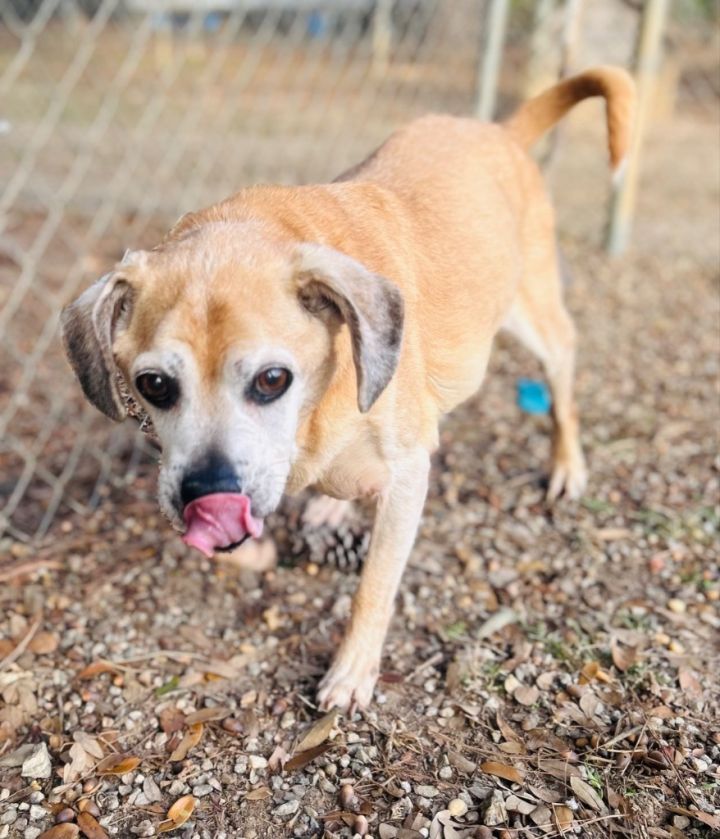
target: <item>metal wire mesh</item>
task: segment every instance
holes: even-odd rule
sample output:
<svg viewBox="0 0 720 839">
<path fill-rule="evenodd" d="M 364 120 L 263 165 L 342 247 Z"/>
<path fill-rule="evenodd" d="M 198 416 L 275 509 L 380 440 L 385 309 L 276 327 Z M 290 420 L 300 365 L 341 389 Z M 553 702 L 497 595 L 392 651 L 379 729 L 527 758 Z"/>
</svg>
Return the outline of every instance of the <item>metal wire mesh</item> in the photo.
<svg viewBox="0 0 720 839">
<path fill-rule="evenodd" d="M 126 246 L 145 246 L 181 213 L 219 199 L 249 182 L 327 180 L 368 153 L 401 123 L 430 109 L 462 114 L 488 112 L 527 92 L 526 80 L 590 63 L 571 48 L 580 27 L 589 42 L 599 37 L 593 21 L 578 25 L 579 2 L 499 3 L 495 0 L 86 0 L 2 0 L 0 8 L 0 468 L 0 549 L 14 539 L 28 541 L 43 535 L 67 513 L 84 514 L 111 484 L 129 485 L 152 456 L 142 438 L 131 426 L 112 427 L 83 403 L 59 348 L 57 318 L 60 307 L 121 255 Z M 633 29 L 620 32 L 608 14 L 612 30 L 602 41 L 624 44 L 626 62 L 632 53 Z M 492 13 L 503 15 L 507 26 L 499 42 L 487 44 Z M 503 45 L 499 77 L 493 77 L 487 51 Z M 616 14 L 635 20 L 638 10 L 613 2 Z"/>
</svg>

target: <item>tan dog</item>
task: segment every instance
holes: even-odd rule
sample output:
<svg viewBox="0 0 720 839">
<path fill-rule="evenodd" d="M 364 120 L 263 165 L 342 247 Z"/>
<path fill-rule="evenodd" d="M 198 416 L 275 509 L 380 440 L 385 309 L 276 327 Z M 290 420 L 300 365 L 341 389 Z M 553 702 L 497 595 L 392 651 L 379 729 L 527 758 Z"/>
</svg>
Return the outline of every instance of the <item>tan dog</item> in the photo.
<svg viewBox="0 0 720 839">
<path fill-rule="evenodd" d="M 115 421 L 126 416 L 116 379 L 120 373 L 150 414 L 164 449 L 159 491 L 163 509 L 191 543 L 207 553 L 229 548 L 262 531 L 262 519 L 278 505 L 282 494 L 310 486 L 335 499 L 377 498 L 371 544 L 343 643 L 319 690 L 321 706 L 364 706 L 371 700 L 398 585 L 415 537 L 426 494 L 430 454 L 438 446 L 438 419 L 479 390 L 495 334 L 504 327 L 519 337 L 544 363 L 552 389 L 555 434 L 549 497 L 580 495 L 587 479 L 572 392 L 575 332 L 561 299 L 553 214 L 538 169 L 525 150 L 581 99 L 599 94 L 607 100 L 610 155 L 616 168 L 628 149 L 633 86 L 624 71 L 602 67 L 566 80 L 526 104 L 504 125 L 486 125 L 467 119 L 428 115 L 399 131 L 363 163 L 330 184 L 300 187 L 261 186 L 244 190 L 220 204 L 182 218 L 159 246 L 149 252 L 133 252 L 64 311 L 63 324 L 67 353 L 90 401 Z"/>
</svg>

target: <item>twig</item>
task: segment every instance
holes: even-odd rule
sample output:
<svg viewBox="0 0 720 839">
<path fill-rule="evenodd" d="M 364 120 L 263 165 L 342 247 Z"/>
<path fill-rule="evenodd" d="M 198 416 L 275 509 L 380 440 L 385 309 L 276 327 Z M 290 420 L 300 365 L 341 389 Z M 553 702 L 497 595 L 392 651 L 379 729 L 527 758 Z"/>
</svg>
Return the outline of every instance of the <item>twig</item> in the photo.
<svg viewBox="0 0 720 839">
<path fill-rule="evenodd" d="M 51 568 L 56 569 L 62 567 L 62 563 L 58 560 L 42 559 L 35 559 L 12 566 L 6 570 L 0 570 L 0 582 L 6 582 L 18 576 L 36 571 L 45 568 Z"/>
<path fill-rule="evenodd" d="M 25 651 L 41 624 L 43 615 L 39 615 L 23 638 L 11 652 L 4 658 L 0 662 L 0 671 L 13 662 Z"/>
<path fill-rule="evenodd" d="M 598 749 L 607 750 L 612 746 L 630 737 L 640 733 L 646 728 L 646 724 L 639 724 L 630 729 L 626 730 L 610 740 L 604 743 L 598 745 Z"/>
<path fill-rule="evenodd" d="M 425 661 L 416 667 L 405 679 L 406 682 L 411 680 L 416 676 L 443 660 L 445 654 L 441 651 L 438 651 Z"/>
</svg>

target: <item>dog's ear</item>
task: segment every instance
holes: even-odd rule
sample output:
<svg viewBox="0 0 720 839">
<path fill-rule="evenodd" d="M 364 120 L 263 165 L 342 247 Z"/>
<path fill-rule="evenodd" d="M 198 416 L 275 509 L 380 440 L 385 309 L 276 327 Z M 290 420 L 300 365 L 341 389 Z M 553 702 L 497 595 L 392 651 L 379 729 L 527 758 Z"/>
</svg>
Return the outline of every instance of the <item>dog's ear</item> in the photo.
<svg viewBox="0 0 720 839">
<path fill-rule="evenodd" d="M 307 243 L 299 246 L 299 260 L 298 277 L 300 301 L 312 313 L 331 307 L 338 312 L 349 328 L 351 334 L 354 364 L 356 369 L 359 410 L 364 413 L 370 409 L 391 380 L 399 360 L 403 328 L 404 308 L 403 298 L 398 288 L 388 280 L 371 272 L 359 262 L 331 248 L 321 245 Z"/>
<path fill-rule="evenodd" d="M 127 417 L 127 409 L 122 398 L 117 382 L 118 372 L 112 349 L 113 341 L 119 329 L 127 325 L 130 317 L 133 299 L 132 288 L 120 272 L 113 272 L 104 276 L 63 309 L 61 316 L 62 336 L 67 355 L 86 396 L 93 405 L 113 420 L 120 421 Z"/>
</svg>

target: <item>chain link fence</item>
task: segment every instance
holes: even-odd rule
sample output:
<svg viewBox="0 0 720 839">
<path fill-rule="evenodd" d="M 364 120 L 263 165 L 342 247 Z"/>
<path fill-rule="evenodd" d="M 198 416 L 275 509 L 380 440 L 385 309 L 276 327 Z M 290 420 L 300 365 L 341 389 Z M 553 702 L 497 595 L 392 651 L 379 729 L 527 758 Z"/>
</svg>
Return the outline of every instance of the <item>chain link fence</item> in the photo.
<svg viewBox="0 0 720 839">
<path fill-rule="evenodd" d="M 502 110 L 533 89 L 533 83 L 599 60 L 631 64 L 642 3 L 561 1 L 499 2 L 493 0 L 38 0 L 0 0 L 0 554 L 16 540 L 28 542 L 46 535 L 67 516 L 82 516 L 113 487 L 130 487 L 156 457 L 132 425 L 113 427 L 84 404 L 59 347 L 57 318 L 60 307 L 119 258 L 127 246 L 147 246 L 183 212 L 220 199 L 249 182 L 301 182 L 329 179 L 370 152 L 398 125 L 431 109 L 466 115 Z M 711 53 L 718 46 L 706 24 L 713 7 L 685 1 L 675 6 L 670 37 L 675 50 L 673 96 L 698 109 L 718 97 L 718 80 Z"/>
</svg>

